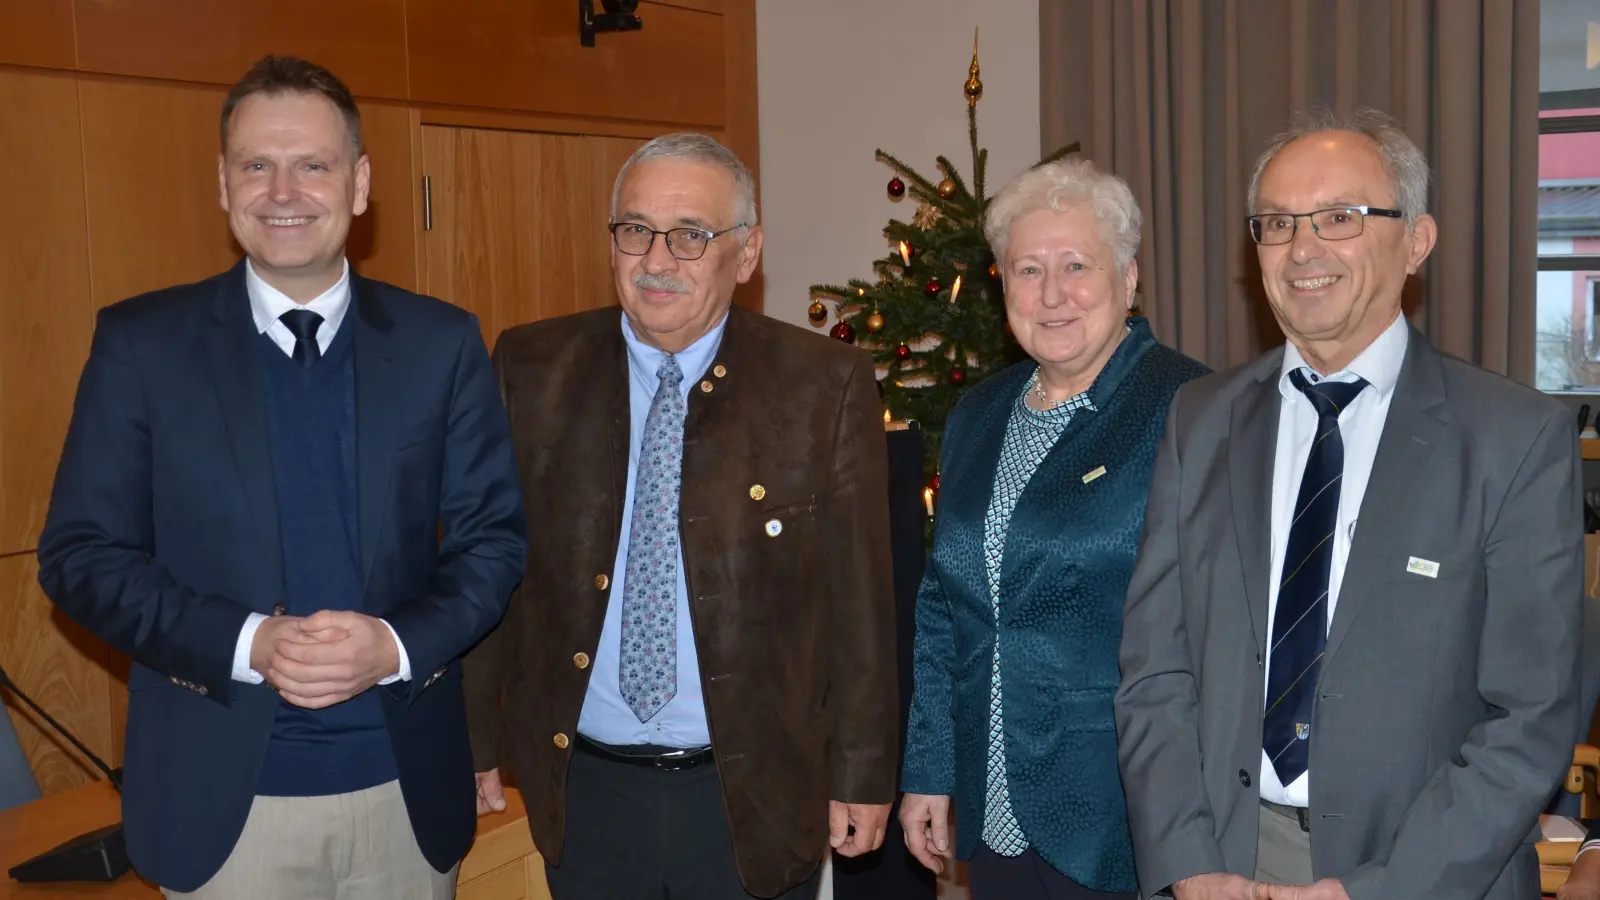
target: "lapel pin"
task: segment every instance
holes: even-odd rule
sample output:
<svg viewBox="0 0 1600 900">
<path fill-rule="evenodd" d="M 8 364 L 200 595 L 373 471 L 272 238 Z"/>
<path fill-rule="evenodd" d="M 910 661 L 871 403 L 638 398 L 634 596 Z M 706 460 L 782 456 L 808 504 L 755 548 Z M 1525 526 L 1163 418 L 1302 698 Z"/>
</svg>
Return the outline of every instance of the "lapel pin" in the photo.
<svg viewBox="0 0 1600 900">
<path fill-rule="evenodd" d="M 776 537 L 781 534 L 783 527 L 782 522 L 777 519 L 771 519 L 766 522 L 765 527 L 766 534 L 770 537 Z"/>
<path fill-rule="evenodd" d="M 1415 557 L 1409 557 L 1406 568 L 1408 572 L 1430 578 L 1437 578 L 1439 571 L 1439 563 Z"/>
<path fill-rule="evenodd" d="M 1086 484 L 1100 477 L 1106 473 L 1106 468 L 1102 465 L 1087 473 L 1082 476 L 1082 482 Z"/>
<path fill-rule="evenodd" d="M 763 500 L 766 495 L 766 490 L 763 485 L 755 484 L 749 488 L 749 495 L 752 500 L 759 501 Z"/>
</svg>

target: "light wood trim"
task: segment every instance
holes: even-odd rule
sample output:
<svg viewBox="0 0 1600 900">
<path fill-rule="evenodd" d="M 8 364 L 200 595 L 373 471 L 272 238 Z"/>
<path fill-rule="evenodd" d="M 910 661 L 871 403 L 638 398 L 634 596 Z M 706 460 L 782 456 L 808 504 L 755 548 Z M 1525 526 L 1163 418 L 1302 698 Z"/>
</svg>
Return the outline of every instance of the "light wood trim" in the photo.
<svg viewBox="0 0 1600 900">
<path fill-rule="evenodd" d="M 511 111 L 481 110 L 459 107 L 423 106 L 418 108 L 422 125 L 433 125 L 580 136 L 620 137 L 646 140 L 684 128 L 681 124 L 643 122 L 598 118 L 582 118 Z M 712 129 L 705 132 L 720 137 L 720 130 Z"/>
<path fill-rule="evenodd" d="M 479 818 L 478 837 L 469 856 L 463 861 L 459 870 L 459 881 L 468 882 L 515 862 L 537 852 L 526 823 L 526 812 L 520 793 L 510 788 L 506 792 L 506 810 Z"/>
<path fill-rule="evenodd" d="M 1600 439 L 1590 438 L 1580 439 L 1581 457 L 1586 460 L 1600 460 Z"/>
</svg>

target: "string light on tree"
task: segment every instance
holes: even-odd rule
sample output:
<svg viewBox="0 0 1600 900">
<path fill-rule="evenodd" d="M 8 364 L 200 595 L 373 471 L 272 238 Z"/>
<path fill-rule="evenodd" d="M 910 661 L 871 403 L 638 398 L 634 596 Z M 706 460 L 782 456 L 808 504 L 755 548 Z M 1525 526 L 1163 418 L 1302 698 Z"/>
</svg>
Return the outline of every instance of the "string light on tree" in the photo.
<svg viewBox="0 0 1600 900">
<path fill-rule="evenodd" d="M 971 168 L 960 169 L 945 155 L 936 156 L 932 180 L 881 148 L 874 157 L 891 169 L 890 196 L 898 200 L 910 196 L 917 208 L 904 219 L 892 218 L 882 232 L 887 241 L 872 265 L 872 276 L 836 285 L 815 285 L 812 292 L 837 307 L 838 323 L 830 333 L 838 339 L 859 343 L 888 376 L 880 383 L 884 404 L 894 421 L 918 421 L 925 437 L 924 473 L 936 473 L 946 415 L 965 391 L 1020 357 L 1006 325 L 999 267 L 983 235 L 982 221 L 989 204 L 985 181 L 987 151 L 979 147 L 976 112 L 983 91 L 975 32 L 974 51 L 960 90 L 966 102 Z M 1045 157 L 1044 163 L 1077 151 L 1074 144 Z"/>
</svg>

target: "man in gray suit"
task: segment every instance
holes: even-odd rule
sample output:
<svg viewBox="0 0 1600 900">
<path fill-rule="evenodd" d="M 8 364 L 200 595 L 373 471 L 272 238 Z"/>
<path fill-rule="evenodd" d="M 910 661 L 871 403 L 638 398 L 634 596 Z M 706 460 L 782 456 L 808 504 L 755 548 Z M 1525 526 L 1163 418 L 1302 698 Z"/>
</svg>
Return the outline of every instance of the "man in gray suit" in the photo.
<svg viewBox="0 0 1600 900">
<path fill-rule="evenodd" d="M 1570 414 L 1552 399 L 1436 351 L 1401 315 L 1401 288 L 1433 248 L 1437 224 L 1424 212 L 1429 169 L 1418 148 L 1387 120 L 1368 116 L 1345 124 L 1326 119 L 1283 137 L 1262 157 L 1251 184 L 1249 224 L 1272 308 L 1289 344 L 1242 368 L 1190 382 L 1174 398 L 1150 489 L 1142 551 L 1128 592 L 1116 713 L 1139 880 L 1145 897 L 1171 892 L 1179 900 L 1410 900 L 1416 898 L 1519 900 L 1538 896 L 1537 818 L 1569 763 L 1576 723 L 1583 560 L 1579 452 Z"/>
</svg>

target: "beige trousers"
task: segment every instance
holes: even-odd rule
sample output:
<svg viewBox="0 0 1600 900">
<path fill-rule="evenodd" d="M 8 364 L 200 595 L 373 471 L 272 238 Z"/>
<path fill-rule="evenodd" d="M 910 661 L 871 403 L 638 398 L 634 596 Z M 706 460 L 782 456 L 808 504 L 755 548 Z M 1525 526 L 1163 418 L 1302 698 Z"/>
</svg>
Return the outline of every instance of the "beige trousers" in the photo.
<svg viewBox="0 0 1600 900">
<path fill-rule="evenodd" d="M 219 872 L 194 893 L 183 893 L 162 889 L 165 897 L 201 900 L 453 900 L 457 866 L 445 873 L 434 871 L 417 846 L 397 780 L 362 791 L 321 797 L 255 797 L 240 839 Z"/>
<path fill-rule="evenodd" d="M 1262 806 L 1260 812 L 1256 881 L 1280 885 L 1307 885 L 1313 882 L 1310 835 L 1301 828 L 1298 821 Z"/>
</svg>

